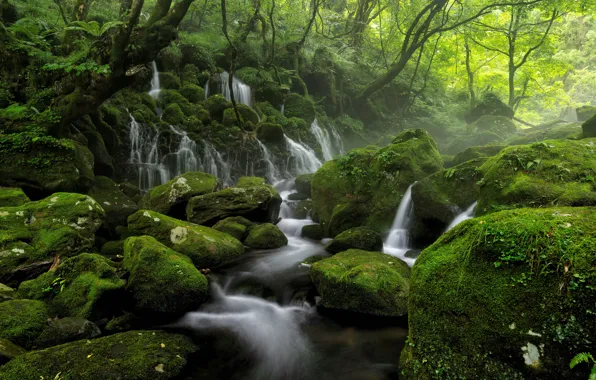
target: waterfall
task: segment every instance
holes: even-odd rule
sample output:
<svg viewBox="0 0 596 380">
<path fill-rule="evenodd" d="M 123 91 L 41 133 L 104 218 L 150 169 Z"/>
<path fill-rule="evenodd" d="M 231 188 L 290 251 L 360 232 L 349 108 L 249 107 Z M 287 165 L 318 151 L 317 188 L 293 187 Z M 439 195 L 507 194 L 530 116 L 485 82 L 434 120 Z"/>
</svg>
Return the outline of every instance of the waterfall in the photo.
<svg viewBox="0 0 596 380">
<path fill-rule="evenodd" d="M 291 175 L 314 173 L 322 166 L 322 162 L 317 158 L 315 152 L 309 147 L 293 140 L 284 134 L 287 149 L 290 154 L 290 156 L 286 165 L 286 172 Z"/>
<path fill-rule="evenodd" d="M 258 145 L 263 155 L 263 159 L 267 166 L 267 179 L 270 183 L 274 184 L 280 180 L 281 175 L 279 171 L 275 165 L 273 161 L 273 156 L 266 146 L 259 140 L 257 139 Z"/>
<path fill-rule="evenodd" d="M 234 76 L 233 79 L 233 85 L 234 99 L 239 103 L 244 104 L 250 107 L 252 106 L 252 94 L 250 86 L 246 84 Z M 220 75 L 220 90 L 223 96 L 229 101 L 231 101 L 231 96 L 229 86 L 229 73 L 224 71 Z"/>
<path fill-rule="evenodd" d="M 179 130 L 170 125 L 170 129 L 177 135 L 181 137 L 180 142 L 176 151 L 168 154 L 164 157 L 164 161 L 170 165 L 167 165 L 170 169 L 169 177 L 172 178 L 190 171 L 197 171 L 199 167 L 197 156 L 196 157 L 197 143 L 190 139 L 185 131 Z"/>
<path fill-rule="evenodd" d="M 130 115 L 129 137 L 131 146 L 129 159 L 129 163 L 137 167 L 139 188 L 144 191 L 163 183 L 169 180 L 169 174 L 166 167 L 161 162 L 159 157 L 158 144 L 159 133 L 156 130 L 153 137 L 151 129 L 145 128 L 140 124 Z"/>
<path fill-rule="evenodd" d="M 225 161 L 221 155 L 212 144 L 204 140 L 203 143 L 203 155 L 201 164 L 198 170 L 207 173 L 211 174 L 219 178 L 220 182 L 225 186 L 230 186 L 234 183 L 231 177 L 231 166 Z"/>
<path fill-rule="evenodd" d="M 206 101 L 210 95 L 209 87 L 210 83 L 209 79 L 207 79 L 207 80 L 204 87 L 205 99 Z"/>
<path fill-rule="evenodd" d="M 330 128 L 332 136 L 333 136 L 333 143 L 336 150 L 336 154 L 345 155 L 346 153 L 342 138 L 336 128 L 332 125 Z"/>
<path fill-rule="evenodd" d="M 414 206 L 411 194 L 412 187 L 415 183 L 408 187 L 399 205 L 391 230 L 384 243 L 383 251 L 388 254 L 398 257 L 407 263 L 411 266 L 415 260 L 404 256 L 409 249 L 409 233 L 413 220 L 413 216 Z"/>
<path fill-rule="evenodd" d="M 476 206 L 478 202 L 476 201 L 463 212 L 456 216 L 451 223 L 450 223 L 445 232 L 446 232 L 453 228 L 460 223 L 466 220 L 470 219 L 474 217 L 474 211 Z"/>
<path fill-rule="evenodd" d="M 281 107 L 280 108 L 280 112 L 283 117 L 285 110 L 285 103 L 282 103 Z"/>
<path fill-rule="evenodd" d="M 328 131 L 320 127 L 316 118 L 315 118 L 311 125 L 311 129 L 310 130 L 321 147 L 323 153 L 323 157 L 325 161 L 331 160 L 333 158 L 334 154 L 330 136 Z"/>
<path fill-rule="evenodd" d="M 149 95 L 155 99 L 157 100 L 161 91 L 160 84 L 159 74 L 156 63 L 154 60 L 152 63 L 152 67 L 153 77 L 151 81 L 151 90 L 149 91 Z"/>
</svg>

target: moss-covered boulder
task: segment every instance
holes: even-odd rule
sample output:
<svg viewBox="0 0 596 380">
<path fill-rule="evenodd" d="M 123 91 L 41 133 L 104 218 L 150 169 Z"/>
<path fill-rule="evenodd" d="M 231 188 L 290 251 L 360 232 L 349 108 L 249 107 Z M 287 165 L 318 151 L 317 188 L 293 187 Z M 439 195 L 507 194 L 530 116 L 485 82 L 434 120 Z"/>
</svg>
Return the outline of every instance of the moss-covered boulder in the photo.
<svg viewBox="0 0 596 380">
<path fill-rule="evenodd" d="M 188 257 L 176 252 L 149 236 L 127 238 L 125 244 L 123 265 L 130 273 L 126 288 L 131 294 L 134 301 L 134 309 L 143 314 L 160 314 L 179 315 L 188 311 L 194 310 L 208 298 L 208 286 L 207 279 L 196 268 Z"/>
<path fill-rule="evenodd" d="M 15 297 L 29 299 L 42 300 L 46 302 L 52 315 L 64 317 L 78 317 L 96 321 L 102 318 L 111 316 L 120 310 L 125 281 L 120 278 L 117 272 L 116 265 L 101 255 L 84 253 L 64 261 L 54 269 L 47 272 L 35 279 L 21 283 Z"/>
<path fill-rule="evenodd" d="M 59 372 L 62 380 L 131 379 L 147 379 L 162 380 L 179 378 L 187 363 L 187 356 L 198 350 L 197 346 L 188 338 L 183 335 L 166 333 L 162 331 L 141 330 L 143 331 L 131 331 L 91 340 L 83 340 L 32 352 L 19 356 L 0 368 L 0 378 L 7 380 L 25 380 L 54 379 Z"/>
<path fill-rule="evenodd" d="M 95 233 L 103 223 L 104 212 L 101 206 L 89 196 L 71 193 L 56 193 L 43 200 L 33 202 L 29 202 L 17 207 L 6 207 L 0 208 L 0 282 L 13 286 L 26 279 L 34 278 L 47 270 L 52 263 L 55 256 L 65 257 L 72 256 L 91 249 L 94 245 Z"/>
<path fill-rule="evenodd" d="M 21 347 L 13 343 L 6 339 L 0 338 L 0 366 L 4 364 L 18 356 L 25 354 L 27 351 Z"/>
<path fill-rule="evenodd" d="M 585 105 L 587 106 L 583 106 L 576 109 L 578 121 L 582 122 L 585 121 L 589 120 L 592 116 L 596 115 L 596 106 L 590 105 Z"/>
<path fill-rule="evenodd" d="M 0 337 L 8 340 L 17 345 L 25 348 L 29 348 L 33 346 L 37 338 L 42 332 L 47 325 L 47 320 L 49 316 L 48 309 L 44 302 L 33 300 L 12 300 L 0 303 Z"/>
<path fill-rule="evenodd" d="M 308 194 L 297 192 L 298 193 L 294 193 L 288 194 L 287 199 L 291 201 L 299 201 L 306 200 L 310 198 Z"/>
<path fill-rule="evenodd" d="M 317 215 L 326 235 L 332 237 L 350 228 L 361 226 L 367 226 L 379 232 L 384 232 L 390 227 L 401 199 L 410 184 L 442 169 L 443 162 L 434 142 L 427 131 L 420 129 L 404 131 L 394 139 L 393 143 L 383 149 L 354 149 L 345 156 L 325 163 L 315 174 L 311 183 L 311 194 L 313 202 L 313 213 Z"/>
<path fill-rule="evenodd" d="M 264 178 L 260 177 L 242 176 L 244 177 L 240 177 L 236 185 L 236 187 L 245 188 L 249 188 L 251 187 L 264 185 L 266 184 L 266 180 Z"/>
<path fill-rule="evenodd" d="M 279 248 L 288 244 L 288 239 L 278 227 L 270 223 L 265 223 L 263 224 L 255 225 L 249 228 L 247 237 L 245 238 L 244 244 L 251 248 L 258 249 L 270 249 Z"/>
<path fill-rule="evenodd" d="M 414 204 L 414 226 L 411 232 L 413 240 L 417 246 L 425 246 L 435 241 L 445 230 L 457 215 L 465 210 L 479 199 L 479 187 L 477 183 L 483 177 L 478 168 L 488 159 L 478 158 L 433 174 L 416 183 L 412 188 L 412 197 Z"/>
<path fill-rule="evenodd" d="M 472 147 L 468 148 L 454 156 L 451 166 L 455 166 L 474 159 L 481 158 L 486 158 L 491 157 L 497 154 L 506 147 L 503 145 L 487 145 L 483 146 Z"/>
<path fill-rule="evenodd" d="M 582 126 L 583 136 L 589 138 L 596 137 L 596 114 L 582 124 Z"/>
<path fill-rule="evenodd" d="M 456 155 L 468 148 L 478 146 L 482 146 L 490 144 L 497 144 L 501 142 L 506 136 L 498 134 L 494 132 L 490 131 L 479 131 L 481 132 L 470 133 L 463 135 L 459 136 L 455 136 L 454 140 L 448 146 L 443 153 L 450 155 Z"/>
<path fill-rule="evenodd" d="M 101 331 L 97 325 L 90 321 L 79 317 L 67 317 L 61 319 L 51 320 L 49 326 L 45 328 L 36 341 L 36 346 L 44 348 L 75 341 L 83 339 L 92 339 L 101 335 Z"/>
<path fill-rule="evenodd" d="M 187 119 L 179 105 L 174 103 L 175 104 L 170 104 L 165 107 L 162 114 L 162 120 L 169 124 L 178 126 L 184 124 Z"/>
<path fill-rule="evenodd" d="M 479 131 L 489 131 L 494 133 L 506 135 L 514 133 L 518 130 L 512 119 L 504 116 L 486 115 L 482 115 L 477 121 L 473 123 L 472 127 Z"/>
<path fill-rule="evenodd" d="M 248 229 L 254 224 L 247 219 L 242 217 L 229 217 L 216 223 L 213 227 L 215 230 L 226 233 L 232 236 L 240 241 L 244 241 L 246 237 Z"/>
<path fill-rule="evenodd" d="M 243 123 L 252 123 L 252 125 L 257 125 L 259 122 L 259 117 L 255 111 L 245 104 L 237 103 L 236 107 Z M 231 126 L 239 124 L 237 119 L 236 114 L 233 108 L 229 108 L 224 110 L 222 122 L 224 126 Z"/>
<path fill-rule="evenodd" d="M 578 140 L 584 137 L 580 123 L 558 123 L 545 127 L 539 127 L 521 130 L 504 140 L 502 144 L 507 146 L 514 145 L 524 145 L 545 140 L 560 139 L 565 139 Z"/>
<path fill-rule="evenodd" d="M 502 379 L 525 378 L 586 379 L 588 370 L 569 370 L 569 362 L 576 353 L 593 350 L 596 333 L 594 318 L 596 266 L 596 212 L 593 208 L 548 208 L 503 211 L 463 222 L 422 252 L 412 269 L 409 302 L 409 344 L 402 353 L 401 366 L 406 379 L 433 378 L 443 370 L 453 378 L 481 378 Z"/>
<path fill-rule="evenodd" d="M 278 144 L 283 144 L 285 140 L 283 127 L 279 124 L 270 123 L 264 122 L 266 123 L 261 123 L 257 131 L 257 138 L 262 141 L 269 143 Z"/>
<path fill-rule="evenodd" d="M 94 176 L 93 166 L 94 160 L 92 153 L 84 146 L 72 140 L 64 139 L 56 139 L 36 133 L 25 132 L 16 134 L 0 134 L 0 186 L 16 187 L 24 189 L 34 200 L 55 192 L 63 191 L 84 192 L 93 184 Z"/>
<path fill-rule="evenodd" d="M 30 201 L 27 195 L 19 188 L 0 187 L 0 207 L 13 207 L 22 205 Z"/>
<path fill-rule="evenodd" d="M 308 195 L 309 198 L 311 194 L 311 184 L 314 174 L 301 174 L 296 177 L 295 182 L 296 189 L 298 193 L 302 193 Z"/>
<path fill-rule="evenodd" d="M 301 237 L 307 238 L 313 240 L 322 240 L 324 236 L 323 231 L 320 225 L 318 224 L 313 224 L 309 225 L 306 225 L 302 227 L 301 232 Z"/>
<path fill-rule="evenodd" d="M 150 235 L 166 246 L 189 257 L 195 265 L 201 268 L 213 267 L 238 256 L 244 252 L 244 248 L 241 242 L 229 235 L 211 228 L 175 219 L 153 211 L 141 210 L 129 217 L 129 230 L 138 235 Z"/>
<path fill-rule="evenodd" d="M 379 233 L 376 232 L 367 227 L 354 227 L 339 234 L 324 248 L 331 253 L 336 253 L 348 250 L 349 249 L 357 249 L 367 251 L 382 251 L 383 247 L 383 240 Z"/>
<path fill-rule="evenodd" d="M 209 113 L 212 119 L 222 121 L 224 112 L 227 109 L 232 108 L 232 103 L 226 100 L 226 98 L 219 94 L 214 94 L 207 99 L 204 103 L 204 107 Z"/>
<path fill-rule="evenodd" d="M 93 185 L 87 194 L 99 203 L 105 211 L 105 218 L 102 228 L 108 235 L 114 235 L 116 227 L 126 225 L 128 216 L 137 211 L 138 207 L 134 201 L 123 193 L 115 182 L 109 178 L 101 176 L 97 176 Z"/>
<path fill-rule="evenodd" d="M 407 302 L 408 298 L 410 269 L 406 263 L 395 257 L 378 252 L 371 252 L 354 249 L 350 249 L 323 260 L 314 263 L 311 268 L 310 275 L 322 299 L 321 305 L 325 307 L 381 316 L 401 316 L 407 314 Z"/>
<path fill-rule="evenodd" d="M 14 297 L 15 290 L 14 289 L 10 287 L 0 283 L 0 302 L 9 301 L 7 300 L 12 300 Z"/>
<path fill-rule="evenodd" d="M 148 192 L 143 198 L 140 204 L 143 208 L 152 210 L 181 219 L 185 219 L 185 211 L 188 201 L 194 196 L 206 194 L 214 192 L 218 185 L 218 178 L 212 175 L 200 172 L 187 172 L 161 185 L 155 187 Z"/>
<path fill-rule="evenodd" d="M 180 78 L 176 75 L 174 73 L 168 72 L 161 72 L 160 71 L 159 76 L 160 85 L 162 89 L 177 90 L 179 89 L 181 85 Z"/>
<path fill-rule="evenodd" d="M 190 84 L 190 83 L 185 85 L 180 89 L 180 93 L 190 102 L 195 104 L 204 100 L 205 98 L 205 93 L 202 87 L 195 84 Z"/>
<path fill-rule="evenodd" d="M 466 122 L 470 124 L 473 123 L 485 115 L 497 116 L 506 118 L 511 119 L 514 117 L 514 111 L 506 104 L 493 94 L 489 93 L 477 104 L 470 111 L 465 117 Z"/>
<path fill-rule="evenodd" d="M 316 115 L 314 104 L 311 100 L 298 94 L 294 93 L 289 93 L 291 94 L 286 95 L 284 103 L 284 116 L 287 118 L 297 117 L 304 120 L 309 124 L 315 119 Z"/>
<path fill-rule="evenodd" d="M 191 198 L 187 207 L 187 216 L 189 221 L 197 224 L 212 225 L 221 220 L 231 216 L 241 216 L 253 222 L 268 222 L 275 223 L 279 216 L 281 202 L 281 198 L 278 192 L 271 186 L 265 185 L 242 188 L 229 188 L 216 192 Z"/>
<path fill-rule="evenodd" d="M 596 151 L 594 147 L 595 139 L 574 140 L 549 140 L 537 143 L 506 148 L 497 155 L 487 160 L 479 169 L 483 176 L 479 182 L 480 190 L 477 216 L 499 209 L 519 207 L 541 207 L 553 205 L 570 206 L 596 205 Z"/>
</svg>

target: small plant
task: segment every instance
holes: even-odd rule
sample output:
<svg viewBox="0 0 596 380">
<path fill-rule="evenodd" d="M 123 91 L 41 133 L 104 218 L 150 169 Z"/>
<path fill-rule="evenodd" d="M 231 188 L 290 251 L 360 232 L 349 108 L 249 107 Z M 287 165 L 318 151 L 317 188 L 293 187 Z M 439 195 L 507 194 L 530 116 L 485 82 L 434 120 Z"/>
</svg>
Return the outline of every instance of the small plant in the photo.
<svg viewBox="0 0 596 380">
<path fill-rule="evenodd" d="M 61 293 L 63 291 L 66 284 L 66 280 L 59 276 L 54 279 L 50 285 L 43 289 L 42 288 L 43 293 L 50 293 L 54 295 Z"/>
<path fill-rule="evenodd" d="M 596 362 L 591 354 L 586 352 L 585 352 L 577 354 L 571 361 L 570 364 L 570 368 L 573 369 L 579 364 L 583 363 L 592 364 L 592 367 L 588 380 L 596 380 Z"/>
</svg>

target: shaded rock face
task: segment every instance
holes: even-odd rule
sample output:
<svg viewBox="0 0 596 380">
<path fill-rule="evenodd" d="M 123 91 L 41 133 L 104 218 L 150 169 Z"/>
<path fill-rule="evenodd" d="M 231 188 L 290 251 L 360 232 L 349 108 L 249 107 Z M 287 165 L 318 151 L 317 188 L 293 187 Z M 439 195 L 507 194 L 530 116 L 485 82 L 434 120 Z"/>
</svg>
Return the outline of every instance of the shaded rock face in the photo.
<svg viewBox="0 0 596 380">
<path fill-rule="evenodd" d="M 323 237 L 323 232 L 321 226 L 318 224 L 313 224 L 311 225 L 306 225 L 302 227 L 301 233 L 301 237 L 307 238 L 313 240 L 322 240 L 324 236 Z"/>
<path fill-rule="evenodd" d="M 584 138 L 585 137 L 596 137 L 596 114 L 582 124 L 582 129 Z"/>
<path fill-rule="evenodd" d="M 279 248 L 288 244 L 288 239 L 278 227 L 270 223 L 264 223 L 266 224 L 254 225 L 248 231 L 248 235 L 243 243 L 249 247 L 257 249 L 272 249 Z"/>
<path fill-rule="evenodd" d="M 33 300 L 12 300 L 0 303 L 0 338 L 6 339 L 15 344 L 25 348 L 29 348 L 33 346 L 37 338 L 42 332 L 47 325 L 47 318 L 49 317 L 48 308 L 44 302 Z"/>
<path fill-rule="evenodd" d="M 210 226 L 225 218 L 232 216 L 241 216 L 253 222 L 276 223 L 279 216 L 281 202 L 281 198 L 277 192 L 272 186 L 265 185 L 243 188 L 229 188 L 213 193 L 191 198 L 188 204 L 186 212 L 189 221 L 198 224 Z"/>
<path fill-rule="evenodd" d="M 245 251 L 241 242 L 229 235 L 211 228 L 179 220 L 148 210 L 141 210 L 129 217 L 129 230 L 133 233 L 139 235 L 149 235 L 168 247 L 189 257 L 198 268 L 207 268 L 219 265 L 240 255 Z"/>
<path fill-rule="evenodd" d="M 6 339 L 0 338 L 0 366 L 4 364 L 18 356 L 26 353 L 26 350 L 14 344 Z"/>
<path fill-rule="evenodd" d="M 101 335 L 101 331 L 98 326 L 86 319 L 77 317 L 68 317 L 52 321 L 48 327 L 46 327 L 36 341 L 36 345 L 40 347 L 49 347 L 78 340 L 95 338 Z"/>
<path fill-rule="evenodd" d="M 242 217 L 229 217 L 216 223 L 212 228 L 218 231 L 223 232 L 235 238 L 240 241 L 244 241 L 248 233 L 248 229 L 254 224 L 247 219 Z"/>
<path fill-rule="evenodd" d="M 325 307 L 381 316 L 401 316 L 407 314 L 407 303 L 409 288 L 410 269 L 406 263 L 395 257 L 378 252 L 373 252 L 351 249 L 322 260 L 318 261 L 312 265 L 310 274 L 317 290 L 322 298 L 321 305 Z"/>
<path fill-rule="evenodd" d="M 452 166 L 456 166 L 468 161 L 479 158 L 485 158 L 493 156 L 497 154 L 506 147 L 502 145 L 485 145 L 487 146 L 470 147 L 454 156 L 452 163 Z"/>
<path fill-rule="evenodd" d="M 141 313 L 177 315 L 196 309 L 208 297 L 208 286 L 207 279 L 195 267 L 190 258 L 172 250 L 148 235 L 140 237 L 132 237 L 126 240 L 124 248 L 124 256 L 123 265 L 130 273 L 126 288 L 131 294 L 135 304 L 133 308 Z"/>
<path fill-rule="evenodd" d="M 104 223 L 102 227 L 102 236 L 112 237 L 116 234 L 115 230 L 117 226 L 126 226 L 128 216 L 137 211 L 138 207 L 134 201 L 122 192 L 117 184 L 109 178 L 101 176 L 95 178 L 95 182 L 87 194 L 99 203 L 105 211 L 105 216 Z"/>
<path fill-rule="evenodd" d="M 494 95 L 488 97 L 474 107 L 465 117 L 466 122 L 469 124 L 473 123 L 485 115 L 500 116 L 510 119 L 514 118 L 514 111 L 507 105 L 495 96 Z"/>
<path fill-rule="evenodd" d="M 103 209 L 94 199 L 85 195 L 70 193 L 56 193 L 43 200 L 33 202 L 29 202 L 17 207 L 6 207 L 0 208 L 0 227 L 2 239 L 0 239 L 0 281 L 10 286 L 15 286 L 22 281 L 35 277 L 47 270 L 56 256 L 67 257 L 92 249 L 95 239 L 95 233 L 103 223 L 105 214 Z"/>
<path fill-rule="evenodd" d="M 16 188 L 0 187 L 0 207 L 13 207 L 22 205 L 30 201 L 30 200 L 27 196 L 20 188 Z"/>
<path fill-rule="evenodd" d="M 10 380 L 21 380 L 38 379 L 42 376 L 46 379 L 53 379 L 57 373 L 61 373 L 62 379 L 95 380 L 99 378 L 108 379 L 150 379 L 161 380 L 179 378 L 187 363 L 187 356 L 191 353 L 198 351 L 198 347 L 183 335 L 166 333 L 162 331 L 141 330 L 116 334 L 106 337 L 90 340 L 83 340 L 32 352 L 19 356 L 0 368 L 0 378 Z"/>
<path fill-rule="evenodd" d="M 379 233 L 376 232 L 367 227 L 357 227 L 345 231 L 337 235 L 325 248 L 328 252 L 335 253 L 341 252 L 350 249 L 358 249 L 366 251 L 382 251 L 383 247 L 383 241 Z"/>
<path fill-rule="evenodd" d="M 596 263 L 596 210 L 580 207 L 507 210 L 465 221 L 444 235 L 434 244 L 423 251 L 412 268 L 409 301 L 409 338 L 411 342 L 401 354 L 401 368 L 406 379 L 432 378 L 440 368 L 449 368 L 449 375 L 455 378 L 521 378 L 584 379 L 588 373 L 568 369 L 573 352 L 586 352 L 592 349 L 596 334 L 592 304 L 596 306 L 596 293 L 593 288 Z"/>
<path fill-rule="evenodd" d="M 378 232 L 386 232 L 390 227 L 402 196 L 412 183 L 442 169 L 443 161 L 430 135 L 422 129 L 405 130 L 394 139 L 392 144 L 382 149 L 355 149 L 343 157 L 325 163 L 315 174 L 311 182 L 313 207 L 313 214 L 317 216 L 326 236 L 332 237 L 350 228 L 361 226 L 367 226 Z"/>
</svg>

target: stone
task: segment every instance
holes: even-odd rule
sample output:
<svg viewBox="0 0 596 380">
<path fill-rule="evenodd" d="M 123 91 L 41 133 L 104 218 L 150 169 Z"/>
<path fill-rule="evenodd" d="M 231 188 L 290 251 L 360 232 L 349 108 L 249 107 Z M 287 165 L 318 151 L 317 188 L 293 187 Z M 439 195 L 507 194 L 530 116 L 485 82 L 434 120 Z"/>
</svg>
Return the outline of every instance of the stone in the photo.
<svg viewBox="0 0 596 380">
<path fill-rule="evenodd" d="M 0 338 L 0 366 L 4 364 L 18 356 L 26 353 L 26 350 L 14 344 L 6 339 Z"/>
<path fill-rule="evenodd" d="M 0 207 L 11 207 L 20 206 L 30 201 L 29 197 L 19 188 L 0 187 Z"/>
<path fill-rule="evenodd" d="M 311 194 L 311 184 L 314 174 L 315 173 L 310 173 L 312 174 L 303 174 L 296 176 L 295 182 L 296 188 L 298 193 L 302 193 L 307 195 L 309 198 Z"/>
<path fill-rule="evenodd" d="M 254 224 L 246 219 L 242 217 L 229 217 L 216 223 L 213 227 L 215 230 L 226 233 L 232 236 L 240 241 L 244 241 L 246 237 L 248 229 Z"/>
<path fill-rule="evenodd" d="M 336 253 L 348 250 L 349 249 L 357 249 L 367 251 L 382 251 L 383 247 L 383 240 L 379 233 L 367 227 L 354 227 L 339 234 L 324 248 L 331 253 Z"/>
<path fill-rule="evenodd" d="M 68 317 L 51 321 L 48 327 L 46 327 L 36 341 L 36 345 L 43 348 L 84 339 L 92 339 L 101 335 L 101 331 L 97 325 L 90 321 L 79 317 Z"/>
<path fill-rule="evenodd" d="M 288 244 L 288 239 L 278 227 L 270 223 L 265 223 L 263 224 L 255 225 L 249 228 L 248 235 L 243 243 L 251 248 L 258 249 L 272 249 L 279 248 Z"/>
<path fill-rule="evenodd" d="M 105 218 L 102 226 L 102 230 L 105 236 L 115 236 L 115 227 L 126 225 L 128 216 L 139 210 L 137 204 L 129 197 L 122 192 L 117 184 L 109 178 L 101 176 L 96 176 L 94 185 L 89 190 L 87 194 L 100 204 L 105 212 Z"/>
<path fill-rule="evenodd" d="M 318 241 L 323 239 L 323 232 L 321 226 L 318 224 L 312 224 L 310 225 L 306 225 L 302 227 L 301 233 L 301 237 L 307 238 L 312 240 L 316 240 Z"/>
<path fill-rule="evenodd" d="M 19 346 L 26 348 L 30 348 L 34 345 L 35 341 L 47 325 L 47 320 L 49 316 L 48 309 L 44 302 L 35 300 L 19 300 L 0 302 L 0 338 L 6 339 Z"/>
</svg>

